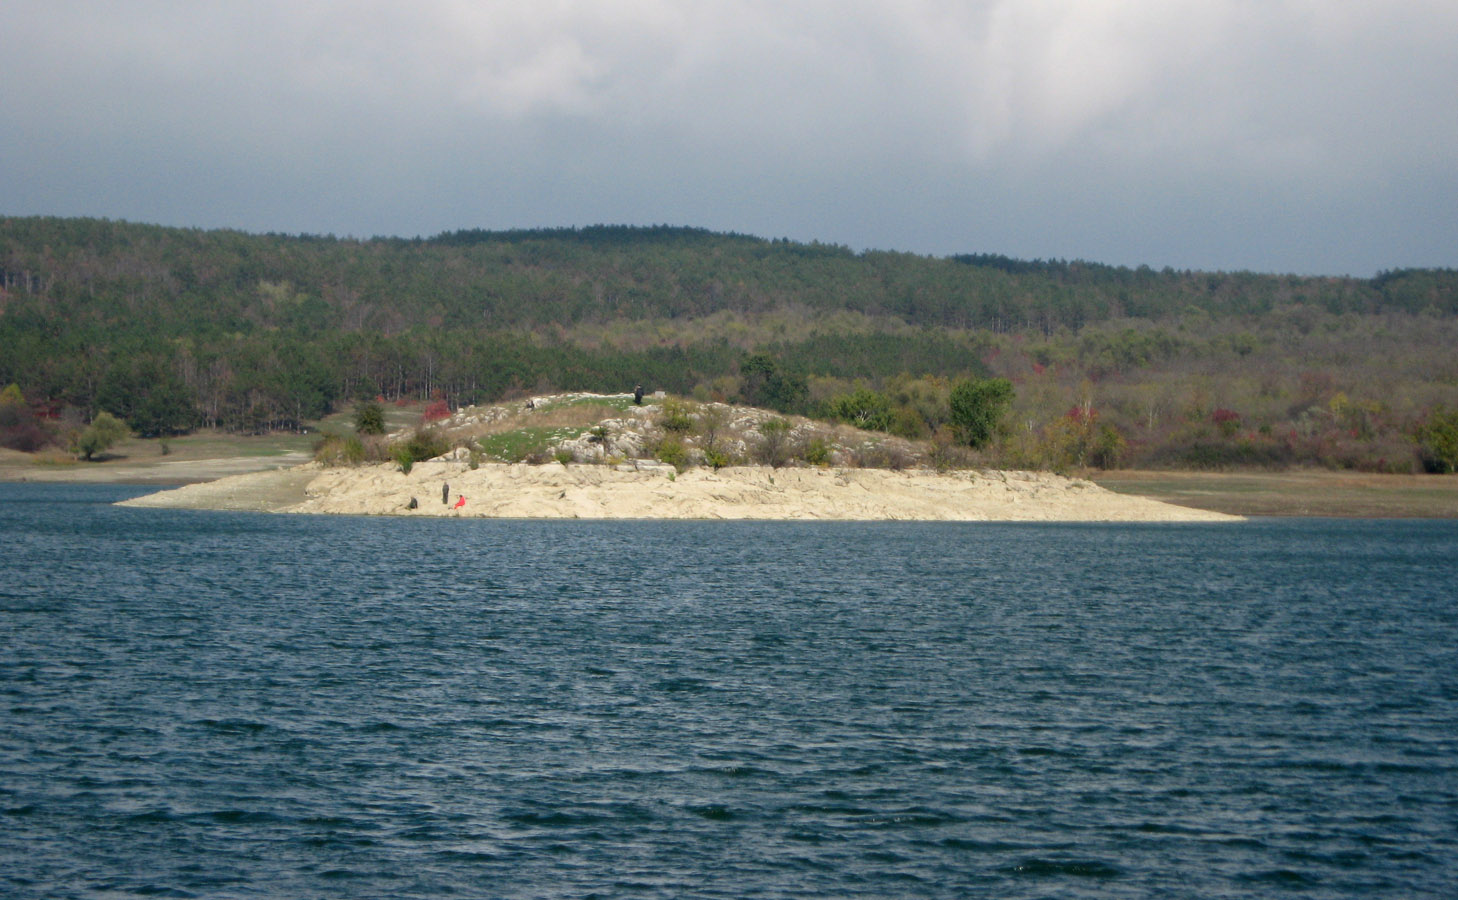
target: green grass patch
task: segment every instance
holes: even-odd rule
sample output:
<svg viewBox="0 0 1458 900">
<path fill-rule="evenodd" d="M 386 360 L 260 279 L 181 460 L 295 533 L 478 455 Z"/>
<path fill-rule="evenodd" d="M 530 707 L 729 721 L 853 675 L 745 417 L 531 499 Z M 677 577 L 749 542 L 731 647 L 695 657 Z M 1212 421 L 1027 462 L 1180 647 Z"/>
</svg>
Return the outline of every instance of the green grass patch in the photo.
<svg viewBox="0 0 1458 900">
<path fill-rule="evenodd" d="M 533 455 L 546 455 L 551 447 L 562 440 L 573 438 L 580 434 L 583 429 L 571 427 L 544 428 L 540 427 L 529 427 L 485 436 L 477 441 L 483 456 L 494 460 L 506 462 L 519 462 Z"/>
<path fill-rule="evenodd" d="M 631 394 L 620 396 L 599 396 L 581 397 L 544 403 L 536 407 L 536 411 L 540 412 L 573 407 L 594 405 L 607 407 L 619 412 L 627 410 L 634 405 Z M 644 405 L 656 402 L 645 396 Z"/>
</svg>

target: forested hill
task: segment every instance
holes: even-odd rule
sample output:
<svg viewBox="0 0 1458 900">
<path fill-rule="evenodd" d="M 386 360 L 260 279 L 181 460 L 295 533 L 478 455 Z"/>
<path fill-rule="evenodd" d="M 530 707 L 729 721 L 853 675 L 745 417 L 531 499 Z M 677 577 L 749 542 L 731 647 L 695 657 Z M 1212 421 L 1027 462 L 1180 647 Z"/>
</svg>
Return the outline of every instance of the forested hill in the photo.
<svg viewBox="0 0 1458 900">
<path fill-rule="evenodd" d="M 516 329 L 624 319 L 699 317 L 721 311 L 750 314 L 793 305 L 821 313 L 844 311 L 899 318 L 912 325 L 1008 331 L 1070 329 L 1117 317 L 1163 318 L 1195 307 L 1215 316 L 1264 313 L 1294 301 L 1335 313 L 1392 311 L 1458 314 L 1458 271 L 1393 271 L 1369 280 L 1131 269 L 1083 262 L 1023 261 L 988 254 L 936 258 L 758 238 L 686 228 L 602 226 L 578 229 L 446 233 L 430 239 L 354 239 L 178 229 L 88 219 L 0 218 L 0 264 L 9 309 L 26 296 L 45 297 L 43 308 L 72 317 L 74 324 L 134 322 L 145 314 L 149 330 L 171 336 L 241 333 L 257 328 L 397 334 L 415 328 Z"/>
<path fill-rule="evenodd" d="M 357 396 L 440 397 L 453 404 L 497 399 L 517 389 L 617 390 L 638 382 L 678 392 L 731 393 L 743 386 L 746 353 L 757 354 L 759 370 L 809 388 L 782 399 L 805 406 L 857 380 L 877 389 L 898 377 L 1047 374 L 1049 368 L 1070 383 L 1115 384 L 1185 359 L 1260 361 L 1267 352 L 1303 353 L 1303 368 L 1339 371 L 1281 336 L 1346 341 L 1376 321 L 1403 343 L 1436 341 L 1458 316 L 1458 271 L 1400 270 L 1365 279 L 1135 269 L 1075 261 L 1022 261 L 987 254 L 936 258 L 671 227 L 452 232 L 427 239 L 351 239 L 170 228 L 91 219 L 3 218 L 0 222 L 0 387 L 15 382 L 33 404 L 119 412 L 145 434 L 209 424 L 253 429 L 296 424 Z"/>
</svg>

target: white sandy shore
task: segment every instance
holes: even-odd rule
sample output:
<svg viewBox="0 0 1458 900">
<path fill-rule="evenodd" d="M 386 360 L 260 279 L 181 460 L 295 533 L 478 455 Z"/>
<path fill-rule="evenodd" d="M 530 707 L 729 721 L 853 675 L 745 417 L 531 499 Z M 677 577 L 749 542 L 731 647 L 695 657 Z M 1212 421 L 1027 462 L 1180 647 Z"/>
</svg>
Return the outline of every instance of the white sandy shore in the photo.
<svg viewBox="0 0 1458 900">
<path fill-rule="evenodd" d="M 271 511 L 291 513 L 519 518 L 1032 521 L 1239 521 L 1239 517 L 1183 507 L 1108 491 L 1089 482 L 1044 473 L 895 471 L 855 469 L 733 467 L 719 470 L 695 469 L 676 474 L 671 467 L 649 464 L 636 469 L 585 465 L 483 465 L 473 470 L 462 462 L 439 460 L 416 464 L 408 476 L 392 465 L 327 469 L 312 466 L 232 476 L 124 501 L 127 506 Z M 442 488 L 449 484 L 449 503 L 442 503 Z M 454 507 L 462 494 L 466 505 Z"/>
</svg>

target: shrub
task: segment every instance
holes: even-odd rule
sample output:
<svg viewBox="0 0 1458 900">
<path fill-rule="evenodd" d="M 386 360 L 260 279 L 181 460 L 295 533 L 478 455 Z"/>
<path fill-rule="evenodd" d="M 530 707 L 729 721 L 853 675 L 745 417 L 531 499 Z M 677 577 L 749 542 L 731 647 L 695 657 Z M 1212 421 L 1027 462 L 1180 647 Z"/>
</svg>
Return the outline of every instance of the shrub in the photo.
<svg viewBox="0 0 1458 900">
<path fill-rule="evenodd" d="M 907 467 L 911 460 L 903 448 L 898 445 L 882 443 L 868 443 L 852 451 L 852 461 L 858 468 L 900 470 Z"/>
<path fill-rule="evenodd" d="M 451 413 L 449 406 L 445 400 L 435 400 L 426 406 L 422 414 L 422 422 L 427 424 L 445 419 L 450 417 Z"/>
<path fill-rule="evenodd" d="M 555 451 L 553 455 L 554 460 L 564 466 L 567 466 L 575 460 L 574 453 L 568 449 L 562 448 Z"/>
<path fill-rule="evenodd" d="M 984 446 L 998 433 L 1003 419 L 1011 407 L 1014 391 L 1011 382 L 1003 378 L 964 380 L 953 387 L 950 397 L 950 420 L 959 433 L 964 443 L 975 448 Z"/>
<path fill-rule="evenodd" d="M 363 435 L 380 435 L 385 433 L 385 423 L 383 409 L 377 402 L 370 402 L 360 406 L 355 410 L 354 421 L 356 432 Z"/>
<path fill-rule="evenodd" d="M 689 457 L 688 450 L 679 438 L 673 435 L 668 435 L 659 443 L 654 456 L 661 461 L 673 465 L 676 471 L 681 472 L 689 466 Z"/>
<path fill-rule="evenodd" d="M 929 375 L 914 379 L 904 375 L 890 380 L 887 387 L 887 394 L 896 406 L 890 432 L 903 437 L 914 439 L 928 436 L 948 421 L 950 385 L 945 379 Z"/>
<path fill-rule="evenodd" d="M 783 466 L 788 460 L 788 435 L 791 423 L 781 418 L 770 418 L 759 425 L 761 440 L 757 449 L 757 457 L 760 462 L 775 468 Z"/>
<path fill-rule="evenodd" d="M 398 444 L 391 449 L 391 455 L 394 461 L 399 465 L 401 472 L 407 475 L 411 472 L 415 460 L 406 446 Z"/>
<path fill-rule="evenodd" d="M 1064 416 L 1045 427 L 1039 453 L 1057 471 L 1090 466 L 1106 469 L 1118 467 L 1128 445 L 1123 436 L 1113 425 L 1100 421 L 1100 412 L 1090 407 L 1081 405 L 1073 408 Z"/>
<path fill-rule="evenodd" d="M 612 436 L 611 430 L 607 426 L 599 424 L 590 429 L 589 441 L 600 444 L 604 457 L 611 456 Z"/>
<path fill-rule="evenodd" d="M 693 431 L 694 421 L 691 407 L 684 401 L 674 398 L 667 398 L 663 402 L 659 419 L 659 425 L 667 431 L 683 434 Z"/>
<path fill-rule="evenodd" d="M 894 435 L 910 439 L 919 439 L 928 435 L 929 426 L 926 420 L 916 409 L 906 405 L 896 407 L 893 411 L 890 424 L 887 430 Z"/>
<path fill-rule="evenodd" d="M 704 450 L 704 462 L 716 471 L 725 466 L 730 464 L 730 458 L 721 448 L 713 447 Z"/>
<path fill-rule="evenodd" d="M 1234 435 L 1241 425 L 1241 416 L 1234 411 L 1224 408 L 1216 408 L 1211 415 L 1211 419 L 1225 437 L 1230 437 Z"/>
<path fill-rule="evenodd" d="M 451 445 L 444 435 L 434 428 L 416 429 L 405 441 L 393 444 L 389 450 L 389 457 L 399 465 L 402 471 L 407 474 L 411 471 L 414 462 L 429 460 L 442 455 L 450 451 Z"/>
<path fill-rule="evenodd" d="M 28 419 L 0 429 L 0 445 L 10 449 L 28 453 L 36 452 L 52 441 L 52 434 L 42 423 L 33 419 Z"/>
<path fill-rule="evenodd" d="M 1234 442 L 1197 439 L 1184 446 L 1172 446 L 1151 458 L 1152 463 L 1199 469 L 1219 469 L 1233 467 L 1285 468 L 1297 460 L 1290 445 L 1282 442 L 1266 441 L 1258 442 L 1246 440 Z"/>
<path fill-rule="evenodd" d="M 770 408 L 785 413 L 802 408 L 808 396 L 808 384 L 803 376 L 790 374 L 781 370 L 778 363 L 767 354 L 755 353 L 744 357 L 740 362 L 740 396 L 743 401 L 751 405 Z"/>
<path fill-rule="evenodd" d="M 1102 469 L 1118 468 L 1127 449 L 1127 442 L 1119 431 L 1111 424 L 1101 423 L 1089 451 L 1089 464 Z"/>
<path fill-rule="evenodd" d="M 414 461 L 424 461 L 440 456 L 450 451 L 451 445 L 441 432 L 432 428 L 415 430 L 403 445 L 406 450 Z"/>
<path fill-rule="evenodd" d="M 1449 474 L 1458 471 L 1458 411 L 1451 412 L 1438 410 L 1416 429 L 1415 438 L 1419 446 L 1419 455 L 1424 471 L 1437 474 Z"/>
<path fill-rule="evenodd" d="M 931 436 L 928 449 L 928 460 L 935 469 L 942 472 L 958 468 L 964 468 L 970 464 L 971 451 L 957 440 L 954 432 L 949 426 L 942 426 Z"/>
<path fill-rule="evenodd" d="M 700 408 L 698 419 L 698 431 L 701 437 L 701 444 L 707 450 L 716 450 L 728 424 L 728 416 L 726 410 L 720 406 L 709 405 Z"/>
<path fill-rule="evenodd" d="M 804 446 L 801 455 L 806 462 L 818 466 L 827 466 L 831 461 L 831 447 L 824 438 L 817 436 L 809 439 Z"/>
<path fill-rule="evenodd" d="M 893 419 L 891 403 L 885 395 L 863 388 L 850 393 L 832 398 L 828 404 L 828 411 L 833 419 L 867 430 L 887 431 L 891 426 Z"/>
<path fill-rule="evenodd" d="M 314 445 L 314 460 L 326 466 L 357 465 L 365 461 L 366 449 L 360 438 L 355 435 L 344 437 L 331 433 L 326 435 Z"/>
<path fill-rule="evenodd" d="M 351 465 L 357 465 L 365 461 L 366 455 L 366 449 L 362 440 L 358 436 L 352 435 L 345 438 L 344 443 L 344 461 Z"/>
<path fill-rule="evenodd" d="M 11 384 L 0 392 L 0 446 L 23 452 L 36 452 L 52 440 L 52 432 L 34 414 L 17 385 Z"/>
</svg>

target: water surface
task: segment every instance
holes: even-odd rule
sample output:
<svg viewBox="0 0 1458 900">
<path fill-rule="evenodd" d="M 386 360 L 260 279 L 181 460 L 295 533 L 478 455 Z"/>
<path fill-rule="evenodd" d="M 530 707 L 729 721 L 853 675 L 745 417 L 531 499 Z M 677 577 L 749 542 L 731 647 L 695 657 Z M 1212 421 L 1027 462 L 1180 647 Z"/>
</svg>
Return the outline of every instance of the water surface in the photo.
<svg viewBox="0 0 1458 900">
<path fill-rule="evenodd" d="M 141 489 L 0 484 L 0 893 L 10 897 L 1271 897 L 1452 897 L 1458 884 L 1458 522 L 1266 520 L 1239 525 L 1075 525 L 552 522 L 330 518 L 114 508 L 108 503 Z"/>
</svg>

